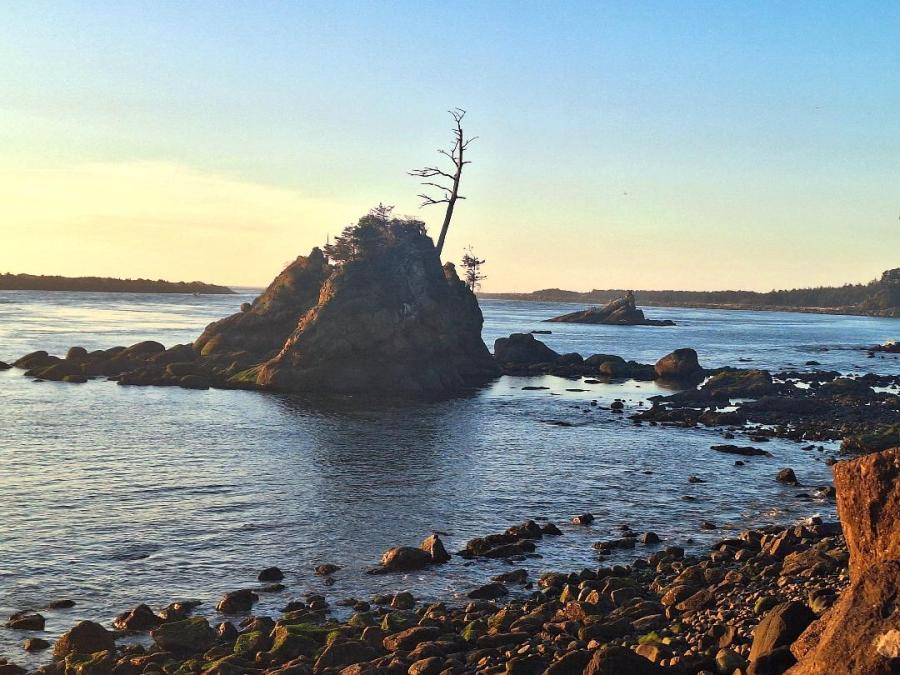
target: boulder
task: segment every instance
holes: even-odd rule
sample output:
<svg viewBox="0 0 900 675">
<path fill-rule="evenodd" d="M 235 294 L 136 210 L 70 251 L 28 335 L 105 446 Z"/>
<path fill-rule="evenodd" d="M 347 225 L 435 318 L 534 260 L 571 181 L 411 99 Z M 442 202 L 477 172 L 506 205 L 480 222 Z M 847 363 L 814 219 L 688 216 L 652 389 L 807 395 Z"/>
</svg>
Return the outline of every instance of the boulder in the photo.
<svg viewBox="0 0 900 675">
<path fill-rule="evenodd" d="M 784 468 L 779 471 L 776 476 L 777 481 L 795 486 L 799 484 L 793 469 L 789 468 Z"/>
<path fill-rule="evenodd" d="M 28 638 L 23 643 L 23 649 L 27 652 L 35 652 L 42 651 L 49 648 L 52 644 L 50 642 L 41 638 Z"/>
<path fill-rule="evenodd" d="M 328 668 L 341 669 L 354 664 L 371 660 L 380 655 L 374 648 L 362 640 L 347 640 L 338 639 L 329 645 L 321 654 L 315 664 L 314 671 L 318 673 Z"/>
<path fill-rule="evenodd" d="M 246 612 L 250 610 L 252 606 L 259 598 L 256 593 L 248 589 L 244 589 L 226 593 L 216 606 L 217 611 L 230 614 Z"/>
<path fill-rule="evenodd" d="M 217 634 L 204 617 L 194 617 L 185 620 L 165 623 L 153 630 L 151 636 L 160 649 L 182 655 L 202 653 L 212 647 L 217 638 Z"/>
<path fill-rule="evenodd" d="M 591 659 L 583 671 L 584 675 L 662 675 L 666 672 L 660 667 L 647 659 L 624 647 L 616 646 L 609 646 L 595 651 Z"/>
<path fill-rule="evenodd" d="M 554 362 L 560 357 L 558 353 L 548 347 L 529 333 L 515 333 L 506 338 L 498 338 L 494 344 L 494 357 L 498 363 L 504 366 L 526 366 Z"/>
<path fill-rule="evenodd" d="M 61 361 L 58 357 L 49 355 L 47 351 L 39 350 L 28 354 L 18 359 L 12 364 L 17 368 L 28 370 L 50 366 Z"/>
<path fill-rule="evenodd" d="M 753 631 L 753 640 L 749 656 L 751 665 L 763 658 L 769 658 L 774 651 L 782 647 L 789 647 L 792 642 L 797 639 L 815 618 L 813 612 L 803 603 L 792 601 L 777 605 L 767 613 Z"/>
<path fill-rule="evenodd" d="M 330 576 L 341 569 L 338 565 L 327 563 L 325 564 L 321 564 L 315 567 L 314 570 L 315 574 L 319 576 Z"/>
<path fill-rule="evenodd" d="M 114 627 L 120 630 L 125 630 L 140 631 L 149 630 L 159 625 L 162 621 L 146 604 L 142 604 L 129 611 L 118 615 L 113 622 Z"/>
<path fill-rule="evenodd" d="M 490 600 L 499 598 L 508 594 L 508 591 L 506 587 L 503 583 L 493 582 L 467 592 L 467 597 L 471 599 L 483 599 Z"/>
<path fill-rule="evenodd" d="M 838 510 L 850 555 L 850 579 L 857 579 L 868 566 L 883 560 L 900 559 L 900 447 L 850 460 L 839 462 L 833 468 Z"/>
<path fill-rule="evenodd" d="M 421 549 L 427 553 L 431 558 L 432 563 L 437 564 L 441 564 L 450 560 L 451 556 L 446 550 L 441 540 L 437 534 L 432 534 L 424 539 L 420 546 Z"/>
<path fill-rule="evenodd" d="M 440 629 L 433 626 L 416 626 L 388 636 L 383 639 L 383 645 L 386 650 L 390 652 L 401 651 L 410 651 L 422 643 L 435 640 L 440 634 Z"/>
<path fill-rule="evenodd" d="M 81 621 L 58 639 L 54 645 L 53 656 L 58 659 L 62 659 L 71 654 L 90 654 L 115 649 L 114 634 L 99 624 L 89 621 Z"/>
<path fill-rule="evenodd" d="M 688 348 L 680 348 L 661 358 L 655 365 L 655 370 L 659 378 L 670 380 L 688 380 L 697 378 L 703 374 L 703 370 L 698 361 L 698 356 L 695 350 Z"/>
<path fill-rule="evenodd" d="M 284 574 L 277 566 L 271 566 L 260 571 L 257 577 L 258 581 L 280 581 L 284 579 Z"/>
<path fill-rule="evenodd" d="M 84 358 L 88 356 L 88 352 L 84 347 L 78 346 L 72 346 L 67 352 L 65 359 L 68 360 L 79 360 Z"/>
<path fill-rule="evenodd" d="M 393 547 L 384 553 L 381 559 L 380 564 L 383 569 L 387 571 L 409 571 L 421 569 L 433 563 L 432 557 L 430 553 L 420 548 L 408 547 Z"/>
<path fill-rule="evenodd" d="M 6 623 L 6 628 L 16 630 L 43 631 L 45 626 L 45 620 L 44 616 L 38 613 L 29 611 L 22 611 L 12 615 Z"/>
</svg>

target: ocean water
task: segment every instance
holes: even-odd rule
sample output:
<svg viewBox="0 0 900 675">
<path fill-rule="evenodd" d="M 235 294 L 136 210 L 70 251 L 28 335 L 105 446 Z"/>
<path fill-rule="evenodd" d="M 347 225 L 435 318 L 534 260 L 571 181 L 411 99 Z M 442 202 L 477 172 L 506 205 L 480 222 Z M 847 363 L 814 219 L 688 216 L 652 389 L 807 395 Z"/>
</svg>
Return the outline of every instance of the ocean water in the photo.
<svg viewBox="0 0 900 675">
<path fill-rule="evenodd" d="M 520 565 L 534 574 L 602 564 L 590 544 L 617 535 L 620 525 L 657 532 L 666 543 L 701 548 L 735 530 L 770 522 L 789 522 L 815 513 L 834 518 L 833 503 L 797 498 L 831 479 L 823 459 L 835 449 L 803 450 L 803 445 L 777 439 L 765 445 L 774 457 L 749 459 L 744 467 L 734 467 L 734 457 L 710 451 L 722 432 L 632 425 L 626 415 L 663 390 L 653 383 L 625 382 L 594 384 L 552 377 L 503 378 L 466 398 L 424 405 L 386 405 L 362 399 L 325 407 L 298 397 L 257 392 L 123 387 L 102 380 L 80 385 L 31 381 L 15 369 L 0 373 L 0 617 L 67 597 L 78 603 L 70 610 L 43 610 L 50 640 L 83 618 L 106 622 L 142 601 L 156 608 L 183 597 L 200 599 L 199 611 L 215 618 L 214 604 L 224 591 L 257 586 L 256 573 L 274 564 L 286 571 L 286 591 L 262 595 L 255 612 L 275 614 L 289 599 L 316 591 L 334 600 L 408 588 L 421 598 L 453 599 L 510 567 L 501 561 L 468 563 L 457 557 L 442 567 L 405 575 L 365 575 L 390 545 L 416 545 L 432 531 L 440 531 L 451 553 L 472 537 L 498 531 L 529 518 L 553 520 L 565 534 L 539 542 L 537 556 Z M 542 324 L 541 320 L 572 309 L 571 305 L 485 300 L 485 342 L 515 331 L 553 330 L 538 337 L 559 352 L 610 353 L 650 363 L 676 347 L 695 347 L 704 366 L 740 365 L 773 369 L 802 368 L 809 359 L 843 372 L 900 373 L 900 359 L 887 354 L 870 360 L 859 348 L 899 337 L 897 320 L 800 314 L 649 308 L 648 317 L 675 319 L 676 327 L 625 327 Z M 0 292 L 0 360 L 10 361 L 38 348 L 61 354 L 72 344 L 95 350 L 154 338 L 168 345 L 193 340 L 208 322 L 233 312 L 250 296 L 185 296 Z M 30 633 L 0 628 L 0 654 L 32 667 L 49 657 L 25 655 L 20 644 Z M 327 561 L 342 566 L 330 588 L 313 574 L 313 566 Z M 804 488 L 785 486 L 774 480 L 776 471 L 792 466 Z M 586 511 L 597 516 L 592 527 L 569 526 L 570 516 Z M 611 560 L 622 562 L 653 550 L 640 546 Z M 627 401 L 624 417 L 607 409 L 615 397 Z M 719 530 L 701 530 L 702 521 L 713 521 Z M 706 482 L 688 483 L 691 474 Z"/>
</svg>

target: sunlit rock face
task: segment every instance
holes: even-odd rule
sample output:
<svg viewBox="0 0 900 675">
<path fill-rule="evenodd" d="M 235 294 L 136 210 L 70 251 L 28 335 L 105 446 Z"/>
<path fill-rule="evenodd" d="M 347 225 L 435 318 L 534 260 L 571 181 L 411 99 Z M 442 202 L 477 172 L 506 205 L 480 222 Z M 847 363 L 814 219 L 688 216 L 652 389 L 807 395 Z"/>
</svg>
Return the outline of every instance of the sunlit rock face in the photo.
<svg viewBox="0 0 900 675">
<path fill-rule="evenodd" d="M 429 236 L 411 233 L 362 260 L 352 260 L 337 268 L 323 285 L 316 304 L 303 315 L 277 354 L 255 370 L 255 382 L 260 387 L 299 392 L 382 393 L 419 397 L 449 396 L 485 382 L 499 374 L 497 367 L 481 338 L 483 317 L 474 295 L 459 278 L 450 263 L 443 268 Z"/>
<path fill-rule="evenodd" d="M 308 256 L 299 256 L 274 279 L 262 294 L 240 312 L 210 324 L 194 343 L 194 348 L 204 356 L 234 352 L 247 352 L 259 357 L 271 356 L 278 352 L 304 315 L 317 303 L 322 287 L 332 272 L 332 268 L 319 248 L 314 248 Z"/>
</svg>

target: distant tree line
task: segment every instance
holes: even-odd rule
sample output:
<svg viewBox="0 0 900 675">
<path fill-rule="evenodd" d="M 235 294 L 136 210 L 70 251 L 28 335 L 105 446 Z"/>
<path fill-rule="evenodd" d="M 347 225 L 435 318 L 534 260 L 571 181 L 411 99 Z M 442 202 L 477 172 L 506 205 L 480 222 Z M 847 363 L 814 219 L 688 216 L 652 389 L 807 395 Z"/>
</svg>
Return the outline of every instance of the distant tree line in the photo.
<svg viewBox="0 0 900 675">
<path fill-rule="evenodd" d="M 228 287 L 200 282 L 173 282 L 162 280 L 138 279 L 126 279 L 99 277 L 70 277 L 0 273 L 0 290 L 24 290 L 90 292 L 153 293 L 216 294 L 231 294 L 235 292 Z"/>
<path fill-rule="evenodd" d="M 764 292 L 727 290 L 717 291 L 644 290 L 635 292 L 638 304 L 667 306 L 714 305 L 751 307 L 818 308 L 834 309 L 854 307 L 874 312 L 900 310 L 900 268 L 885 271 L 881 279 L 862 284 L 847 284 L 835 287 L 825 286 Z M 489 296 L 541 301 L 562 302 L 578 302 L 601 304 L 623 296 L 627 293 L 627 289 L 597 289 L 587 292 L 580 292 L 557 289 L 545 289 L 525 294 L 485 294 Z"/>
</svg>

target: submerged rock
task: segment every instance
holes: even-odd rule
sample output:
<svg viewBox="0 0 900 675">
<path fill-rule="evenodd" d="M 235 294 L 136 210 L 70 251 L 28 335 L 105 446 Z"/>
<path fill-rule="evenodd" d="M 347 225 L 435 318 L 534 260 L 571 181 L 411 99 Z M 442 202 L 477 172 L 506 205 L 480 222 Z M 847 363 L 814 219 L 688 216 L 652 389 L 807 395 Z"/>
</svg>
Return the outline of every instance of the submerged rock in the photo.
<svg viewBox="0 0 900 675">
<path fill-rule="evenodd" d="M 742 456 L 771 456 L 771 453 L 761 449 L 750 446 L 738 446 L 730 444 L 721 444 L 717 445 L 711 446 L 712 449 L 718 452 L 729 454 L 734 454 Z"/>
<path fill-rule="evenodd" d="M 13 614 L 5 624 L 6 628 L 16 630 L 39 631 L 43 631 L 45 626 L 45 619 L 41 614 L 27 610 Z"/>
<path fill-rule="evenodd" d="M 394 547 L 384 553 L 380 562 L 381 568 L 370 571 L 374 573 L 417 570 L 435 564 L 442 564 L 451 559 L 439 537 L 434 534 L 426 538 L 418 548 L 410 547 Z"/>
<path fill-rule="evenodd" d="M 602 307 L 593 307 L 588 309 L 570 313 L 546 320 L 550 322 L 584 323 L 589 324 L 667 326 L 676 325 L 672 320 L 650 320 L 645 318 L 643 311 L 636 307 L 633 291 L 628 291 L 626 296 L 612 301 Z"/>
</svg>

